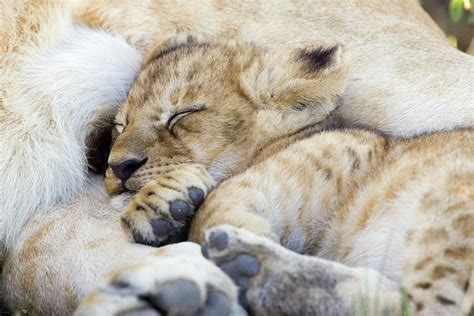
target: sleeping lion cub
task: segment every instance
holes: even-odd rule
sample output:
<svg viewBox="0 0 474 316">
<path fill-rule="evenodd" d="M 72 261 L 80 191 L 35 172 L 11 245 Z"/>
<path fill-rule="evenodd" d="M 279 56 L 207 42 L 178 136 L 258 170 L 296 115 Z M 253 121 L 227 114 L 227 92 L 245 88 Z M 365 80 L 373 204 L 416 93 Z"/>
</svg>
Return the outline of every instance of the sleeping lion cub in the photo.
<svg viewBox="0 0 474 316">
<path fill-rule="evenodd" d="M 469 310 L 471 302 L 466 293 L 472 273 L 474 258 L 474 133 L 471 129 L 423 135 L 412 139 L 391 139 L 372 131 L 357 129 L 321 130 L 326 119 L 339 104 L 339 97 L 344 90 L 348 67 L 343 48 L 338 46 L 300 48 L 290 51 L 272 51 L 252 44 L 214 41 L 201 41 L 184 33 L 160 45 L 149 57 L 116 118 L 117 135 L 109 160 L 110 169 L 107 173 L 107 189 L 113 195 L 137 191 L 123 216 L 123 223 L 132 233 L 137 242 L 158 246 L 185 240 L 190 227 L 190 239 L 203 244 L 203 254 L 218 264 L 239 285 L 241 303 L 256 314 L 346 314 L 357 310 L 377 313 L 382 311 L 400 312 L 400 286 L 406 289 L 410 309 L 418 314 L 450 315 Z M 309 257 L 290 252 L 277 244 L 294 251 L 318 257 Z"/>
</svg>

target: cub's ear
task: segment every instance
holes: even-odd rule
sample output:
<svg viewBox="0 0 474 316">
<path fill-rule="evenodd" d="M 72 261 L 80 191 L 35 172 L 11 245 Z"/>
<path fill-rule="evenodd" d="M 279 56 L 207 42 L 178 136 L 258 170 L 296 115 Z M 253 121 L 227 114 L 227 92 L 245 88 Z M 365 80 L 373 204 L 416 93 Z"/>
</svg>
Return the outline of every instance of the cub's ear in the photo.
<svg viewBox="0 0 474 316">
<path fill-rule="evenodd" d="M 112 143 L 113 118 L 114 118 L 116 111 L 114 110 L 105 110 L 101 113 L 100 113 L 94 121 L 86 125 L 85 130 L 85 138 L 86 156 L 88 168 L 95 173 L 100 174 L 104 174 L 108 166 L 107 162 L 109 156 Z"/>
<path fill-rule="evenodd" d="M 183 32 L 175 35 L 161 42 L 155 46 L 144 60 L 144 65 L 151 61 L 151 60 L 159 58 L 180 48 L 191 45 L 196 44 L 204 40 L 202 38 L 199 34 Z"/>
<path fill-rule="evenodd" d="M 268 109 L 293 110 L 299 111 L 306 110 L 328 113 L 336 107 L 336 101 L 345 89 L 348 71 L 348 62 L 342 46 L 338 45 L 324 47 L 311 47 L 293 50 L 289 52 L 277 52 L 265 51 L 260 58 L 243 72 L 240 81 L 244 91 L 258 105 Z"/>
</svg>

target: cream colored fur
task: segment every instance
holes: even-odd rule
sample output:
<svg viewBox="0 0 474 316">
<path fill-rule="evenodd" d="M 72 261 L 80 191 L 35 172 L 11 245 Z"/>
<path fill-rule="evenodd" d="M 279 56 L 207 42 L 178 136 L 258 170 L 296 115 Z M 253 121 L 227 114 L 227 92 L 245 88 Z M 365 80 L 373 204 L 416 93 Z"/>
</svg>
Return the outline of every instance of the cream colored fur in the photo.
<svg viewBox="0 0 474 316">
<path fill-rule="evenodd" d="M 148 1 L 101 2 L 91 1 L 52 5 L 42 1 L 34 2 L 7 1 L 2 3 L 2 66 L 0 110 L 0 242 L 5 256 L 3 281 L 7 294 L 7 300 L 13 308 L 27 306 L 48 314 L 65 314 L 71 311 L 98 280 L 108 272 L 140 260 L 154 252 L 151 248 L 129 244 L 129 237 L 118 228 L 118 215 L 106 199 L 99 179 L 91 177 L 86 168 L 84 141 L 93 122 L 122 102 L 138 70 L 142 55 L 147 54 L 156 43 L 179 31 L 197 31 L 205 35 L 219 35 L 243 39 L 274 47 L 338 41 L 351 53 L 354 66 L 340 113 L 347 123 L 359 122 L 396 134 L 412 135 L 423 131 L 473 125 L 474 120 L 473 91 L 471 86 L 473 59 L 451 48 L 440 31 L 419 7 L 416 1 L 389 1 L 383 6 L 378 1 L 364 0 L 346 4 L 322 1 L 312 3 L 266 2 L 260 7 L 252 2 L 244 4 L 179 1 L 173 4 Z M 83 248 L 92 241 L 100 241 L 96 253 Z M 30 259 L 20 260 L 20 253 L 25 253 Z M 22 275 L 31 277 L 22 283 Z M 100 27 L 106 31 L 98 31 L 90 28 Z"/>
<path fill-rule="evenodd" d="M 2 158 L 0 162 L 2 222 L 1 238 L 7 248 L 11 248 L 18 237 L 19 231 L 35 210 L 47 207 L 69 200 L 87 186 L 87 167 L 85 163 L 84 141 L 90 130 L 90 125 L 108 111 L 114 111 L 115 107 L 125 99 L 128 90 L 140 66 L 141 56 L 138 51 L 126 44 L 124 40 L 106 33 L 75 25 L 57 25 L 58 28 L 64 28 L 61 40 L 48 47 L 39 47 L 34 57 L 27 59 L 16 71 L 8 72 L 3 81 L 7 86 L 3 99 L 3 107 L 0 113 L 0 139 L 2 151 Z"/>
</svg>

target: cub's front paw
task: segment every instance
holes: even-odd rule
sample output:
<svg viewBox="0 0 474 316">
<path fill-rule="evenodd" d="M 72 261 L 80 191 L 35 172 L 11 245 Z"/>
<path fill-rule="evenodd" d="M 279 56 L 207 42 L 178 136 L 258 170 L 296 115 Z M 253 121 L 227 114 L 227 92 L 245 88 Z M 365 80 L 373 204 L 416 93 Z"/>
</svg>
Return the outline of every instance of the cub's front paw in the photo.
<svg viewBox="0 0 474 316">
<path fill-rule="evenodd" d="M 214 181 L 202 165 L 190 164 L 168 173 L 144 186 L 132 200 L 121 218 L 126 229 L 130 229 L 136 242 L 157 247 L 186 240 L 192 218 L 198 208 L 214 185 Z"/>
</svg>

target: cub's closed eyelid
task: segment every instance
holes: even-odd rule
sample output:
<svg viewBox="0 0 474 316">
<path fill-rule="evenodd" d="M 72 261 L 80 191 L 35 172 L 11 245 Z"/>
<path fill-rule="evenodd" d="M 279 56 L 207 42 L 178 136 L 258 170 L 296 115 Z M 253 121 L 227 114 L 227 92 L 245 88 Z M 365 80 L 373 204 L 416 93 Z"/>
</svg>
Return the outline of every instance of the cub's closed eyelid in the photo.
<svg viewBox="0 0 474 316">
<path fill-rule="evenodd" d="M 204 104 L 200 104 L 193 107 L 193 108 L 176 113 L 169 118 L 166 125 L 169 130 L 172 130 L 173 126 L 182 118 L 192 113 L 204 110 L 205 109 L 205 105 Z"/>
</svg>

